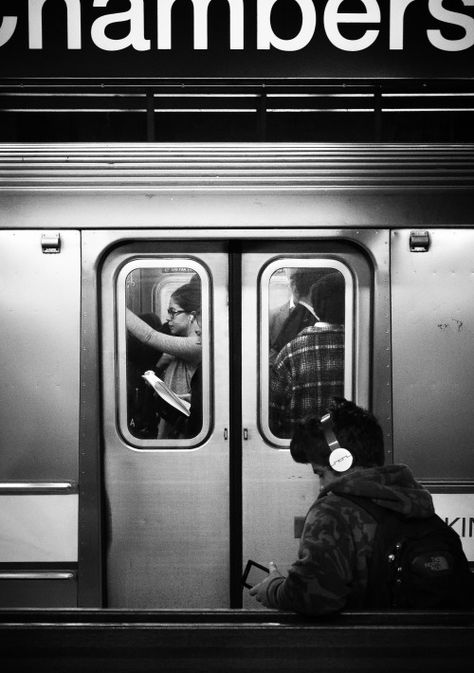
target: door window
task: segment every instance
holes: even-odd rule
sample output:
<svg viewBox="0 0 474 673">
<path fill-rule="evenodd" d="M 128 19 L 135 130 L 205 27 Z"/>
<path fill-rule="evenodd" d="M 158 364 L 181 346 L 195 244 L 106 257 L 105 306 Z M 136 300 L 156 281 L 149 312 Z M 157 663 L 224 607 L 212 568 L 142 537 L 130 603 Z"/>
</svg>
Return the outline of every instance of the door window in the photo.
<svg viewBox="0 0 474 673">
<path fill-rule="evenodd" d="M 121 431 L 128 442 L 137 448 L 191 447 L 200 442 L 207 433 L 210 424 L 209 385 L 209 280 L 205 267 L 197 261 L 183 258 L 169 258 L 135 261 L 127 264 L 118 275 L 118 294 L 122 329 L 118 330 L 119 337 L 120 419 Z"/>
<path fill-rule="evenodd" d="M 298 259 L 278 259 L 269 263 L 262 274 L 260 282 L 261 330 L 260 358 L 261 368 L 261 423 L 265 437 L 277 445 L 287 445 L 296 425 L 308 414 L 323 414 L 333 396 L 352 396 L 352 323 L 353 289 L 351 274 L 346 266 L 335 260 L 302 258 Z"/>
</svg>

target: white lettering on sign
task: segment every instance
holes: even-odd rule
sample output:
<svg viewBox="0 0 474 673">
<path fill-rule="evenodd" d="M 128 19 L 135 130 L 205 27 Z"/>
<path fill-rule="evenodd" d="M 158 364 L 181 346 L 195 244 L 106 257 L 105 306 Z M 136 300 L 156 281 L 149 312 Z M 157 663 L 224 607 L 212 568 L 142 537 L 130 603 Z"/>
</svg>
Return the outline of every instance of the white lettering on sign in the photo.
<svg viewBox="0 0 474 673">
<path fill-rule="evenodd" d="M 388 10 L 388 48 L 393 51 L 404 50 L 404 39 L 411 6 L 416 0 L 388 0 L 387 5 L 380 0 L 360 0 L 363 7 L 359 12 L 341 12 L 342 0 L 327 0 L 323 11 L 323 24 L 326 38 L 337 49 L 348 52 L 364 51 L 380 39 L 382 18 L 381 9 Z M 141 52 L 154 49 L 145 24 L 145 0 L 129 0 L 128 10 L 113 12 L 114 0 L 93 0 L 93 8 L 111 10 L 94 18 L 88 29 L 94 45 L 101 51 L 120 51 L 130 47 Z M 289 8 L 298 8 L 301 15 L 301 22 L 295 36 L 283 38 L 276 34 L 271 11 L 279 0 L 256 0 L 256 43 L 248 46 L 260 50 L 298 51 L 308 46 L 316 33 L 318 4 L 313 0 L 285 0 Z M 438 22 L 438 26 L 419 27 L 419 38 L 440 51 L 459 52 L 474 47 L 474 15 L 445 7 L 446 0 L 418 0 L 426 3 L 431 18 Z M 172 50 L 172 30 L 181 15 L 172 12 L 176 0 L 156 0 L 156 50 Z M 81 0 L 55 0 L 55 10 L 61 3 L 65 13 L 66 26 L 56 30 L 66 30 L 68 50 L 82 50 L 84 25 L 81 16 Z M 207 51 L 209 40 L 209 13 L 212 0 L 186 0 L 192 4 L 193 16 L 193 49 Z M 30 50 L 43 50 L 44 6 L 52 6 L 51 0 L 28 0 L 28 46 Z M 244 0 L 220 0 L 227 2 L 229 13 L 229 49 L 243 51 L 245 42 L 244 27 Z M 0 21 L 0 48 L 8 43 L 16 33 L 20 20 L 18 16 L 1 16 Z M 349 38 L 343 35 L 340 27 L 345 24 L 360 24 L 363 28 L 361 37 Z M 108 26 L 122 23 L 128 25 L 128 34 L 120 38 L 112 38 L 106 34 Z M 457 0 L 460 8 L 474 8 L 474 0 Z M 457 28 L 458 36 L 453 38 L 446 30 L 448 26 Z M 372 24 L 377 27 L 365 27 Z"/>
<path fill-rule="evenodd" d="M 467 537 L 472 538 L 474 529 L 474 517 L 457 517 L 451 520 L 449 517 L 445 517 L 445 521 L 449 526 L 454 528 L 458 533 L 462 537 Z"/>
<path fill-rule="evenodd" d="M 404 36 L 405 14 L 406 8 L 415 0 L 393 0 L 390 4 L 390 32 L 389 45 L 391 50 L 402 50 L 404 45 Z"/>
<path fill-rule="evenodd" d="M 432 16 L 442 22 L 462 27 L 465 33 L 464 38 L 455 40 L 445 38 L 440 30 L 431 29 L 427 30 L 427 35 L 430 42 L 438 49 L 445 51 L 461 51 L 469 48 L 474 45 L 474 18 L 468 16 L 455 11 L 444 9 L 443 4 L 444 0 L 429 0 L 429 8 Z M 464 6 L 474 6 L 474 0 L 463 0 Z"/>
<path fill-rule="evenodd" d="M 3 17 L 2 22 L 0 25 L 0 47 L 7 43 L 13 35 L 15 31 L 17 23 L 17 17 L 13 17 L 7 16 L 8 17 Z"/>
<path fill-rule="evenodd" d="M 121 50 L 130 46 L 139 51 L 146 51 L 150 49 L 151 45 L 150 40 L 145 39 L 144 34 L 145 30 L 144 13 L 144 9 L 142 0 L 130 0 L 130 10 L 109 15 L 105 15 L 95 20 L 91 29 L 91 37 L 95 44 L 100 48 L 107 51 L 116 51 Z M 110 24 L 126 22 L 130 24 L 130 30 L 128 35 L 120 39 L 112 39 L 106 36 L 105 31 Z M 94 6 L 99 7 L 106 7 L 110 0 L 94 0 Z"/>
<path fill-rule="evenodd" d="M 342 50 L 349 51 L 358 51 L 366 49 L 374 43 L 379 34 L 379 30 L 366 30 L 363 36 L 357 39 L 347 39 L 343 37 L 339 31 L 339 23 L 380 23 L 381 19 L 380 9 L 376 0 L 362 0 L 365 7 L 365 13 L 360 12 L 356 13 L 340 13 L 339 8 L 344 0 L 329 0 L 324 15 L 324 24 L 327 36 L 334 46 Z"/>
<path fill-rule="evenodd" d="M 474 493 L 464 493 L 462 494 L 433 494 L 433 499 L 436 513 L 460 536 L 464 551 L 469 561 L 474 562 Z"/>
<path fill-rule="evenodd" d="M 28 6 L 29 10 L 28 14 L 29 34 L 29 45 L 30 49 L 43 49 L 43 8 L 47 0 L 29 0 Z M 65 2 L 67 11 L 67 41 L 68 49 L 81 49 L 82 34 L 81 25 L 81 9 L 79 0 L 62 0 Z"/>
<path fill-rule="evenodd" d="M 160 50 L 168 50 L 172 48 L 171 39 L 172 26 L 171 11 L 176 0 L 157 0 L 157 48 Z M 208 11 L 211 0 L 191 0 L 193 5 L 194 19 L 194 49 L 204 50 L 208 49 Z M 230 16 L 230 49 L 237 50 L 244 48 L 244 9 L 243 0 L 226 0 L 229 6 Z"/>
<path fill-rule="evenodd" d="M 298 4 L 300 8 L 302 16 L 302 20 L 299 33 L 294 37 L 290 39 L 281 39 L 274 34 L 271 21 L 271 11 L 277 0 L 259 0 L 257 7 L 257 48 L 262 50 L 268 49 L 272 46 L 282 51 L 295 51 L 304 48 L 310 41 L 313 37 L 316 25 L 316 11 L 312 0 L 295 0 Z"/>
</svg>

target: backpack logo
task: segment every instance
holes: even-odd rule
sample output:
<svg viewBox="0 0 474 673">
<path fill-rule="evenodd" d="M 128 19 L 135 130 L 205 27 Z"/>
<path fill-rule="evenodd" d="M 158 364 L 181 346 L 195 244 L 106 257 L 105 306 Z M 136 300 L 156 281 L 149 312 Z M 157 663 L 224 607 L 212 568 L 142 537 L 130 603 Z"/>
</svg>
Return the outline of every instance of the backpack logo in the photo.
<svg viewBox="0 0 474 673">
<path fill-rule="evenodd" d="M 434 576 L 451 572 L 453 567 L 453 559 L 445 552 L 434 553 L 417 556 L 412 560 L 412 567 L 415 572 L 424 573 Z"/>
</svg>

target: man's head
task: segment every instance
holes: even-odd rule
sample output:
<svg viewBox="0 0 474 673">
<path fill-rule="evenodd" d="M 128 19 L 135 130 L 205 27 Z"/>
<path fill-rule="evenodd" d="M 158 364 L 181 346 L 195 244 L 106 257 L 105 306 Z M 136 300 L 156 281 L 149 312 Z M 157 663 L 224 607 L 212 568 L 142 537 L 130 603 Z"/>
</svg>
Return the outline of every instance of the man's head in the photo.
<svg viewBox="0 0 474 673">
<path fill-rule="evenodd" d="M 326 275 L 316 282 L 312 289 L 312 304 L 321 321 L 333 324 L 344 324 L 345 320 L 345 283 L 343 275 L 339 271 L 335 271 Z"/>
<path fill-rule="evenodd" d="M 296 300 L 300 300 L 305 298 L 310 300 L 312 287 L 327 273 L 327 269 L 303 268 L 296 268 L 290 274 L 290 285 Z"/>
<path fill-rule="evenodd" d="M 351 468 L 366 468 L 384 465 L 384 446 L 382 429 L 373 414 L 350 401 L 340 398 L 334 398 L 328 409 L 332 425 L 332 429 L 341 447 L 346 449 L 352 454 L 353 460 Z M 290 447 L 292 457 L 296 462 L 305 463 L 311 463 L 316 474 L 328 470 L 336 475 L 329 465 L 329 457 L 331 452 L 323 426 L 321 422 L 321 417 L 313 415 L 305 418 L 296 428 Z"/>
</svg>

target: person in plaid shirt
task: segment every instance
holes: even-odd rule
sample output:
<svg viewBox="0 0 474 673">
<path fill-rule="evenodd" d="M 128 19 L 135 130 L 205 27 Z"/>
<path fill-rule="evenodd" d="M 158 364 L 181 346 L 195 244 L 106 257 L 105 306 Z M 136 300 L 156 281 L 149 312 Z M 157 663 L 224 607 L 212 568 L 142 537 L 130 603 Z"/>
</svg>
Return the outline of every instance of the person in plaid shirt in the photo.
<svg viewBox="0 0 474 673">
<path fill-rule="evenodd" d="M 325 276 L 316 283 L 313 292 L 315 309 L 322 321 L 304 329 L 280 351 L 270 371 L 270 430 L 278 437 L 291 437 L 298 422 L 310 413 L 322 413 L 333 397 L 342 397 L 344 390 L 344 308 L 345 300 L 343 274 L 335 272 Z"/>
</svg>

